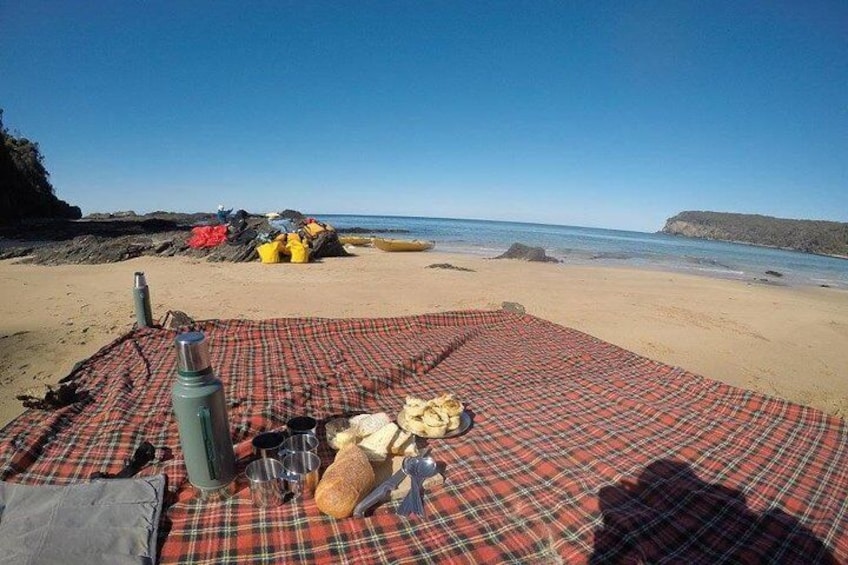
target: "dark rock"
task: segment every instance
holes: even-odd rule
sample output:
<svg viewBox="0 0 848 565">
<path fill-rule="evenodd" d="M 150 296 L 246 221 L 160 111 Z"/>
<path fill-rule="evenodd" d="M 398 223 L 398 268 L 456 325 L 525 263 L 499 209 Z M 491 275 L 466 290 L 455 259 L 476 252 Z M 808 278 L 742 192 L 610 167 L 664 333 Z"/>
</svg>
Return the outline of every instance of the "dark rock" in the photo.
<svg viewBox="0 0 848 565">
<path fill-rule="evenodd" d="M 157 254 L 161 254 L 165 251 L 173 247 L 173 240 L 167 240 L 163 241 L 154 247 L 153 252 Z"/>
<path fill-rule="evenodd" d="M 385 233 L 399 233 L 401 234 L 410 233 L 410 230 L 404 229 L 381 229 L 358 227 L 352 227 L 350 228 L 339 228 L 337 231 L 341 234 L 362 234 Z"/>
<path fill-rule="evenodd" d="M 311 256 L 314 260 L 326 257 L 346 257 L 350 255 L 344 248 L 340 241 L 336 232 L 327 230 L 322 232 L 311 241 Z"/>
<path fill-rule="evenodd" d="M 764 274 L 776 277 L 782 277 L 783 275 L 782 273 L 772 270 L 768 270 L 764 272 L 766 273 Z"/>
<path fill-rule="evenodd" d="M 82 235 L 68 242 L 61 242 L 46 246 L 36 248 L 33 253 L 33 263 L 50 265 L 67 264 L 90 264 L 118 262 L 143 255 L 147 250 L 152 248 L 152 240 L 135 236 L 123 236 L 112 238 L 89 235 Z"/>
<path fill-rule="evenodd" d="M 306 218 L 301 212 L 289 209 L 287 209 L 280 213 L 280 217 L 283 219 L 296 220 L 301 220 Z"/>
<path fill-rule="evenodd" d="M 427 266 L 426 268 L 433 268 L 453 270 L 467 272 L 477 272 L 472 269 L 461 267 L 455 266 L 449 263 L 439 263 L 433 264 Z"/>
<path fill-rule="evenodd" d="M 543 248 L 539 247 L 533 247 L 518 243 L 513 243 L 505 253 L 494 258 L 496 259 L 520 259 L 535 262 L 559 262 L 558 259 L 548 256 Z"/>
<path fill-rule="evenodd" d="M 176 230 L 178 225 L 175 222 L 158 218 L 152 218 L 141 221 L 139 224 L 140 229 L 145 233 L 160 233 L 160 232 Z"/>
<path fill-rule="evenodd" d="M 4 237 L 16 243 L 0 250 L 0 258 L 22 258 L 22 262 L 50 265 L 113 263 L 141 256 L 171 256 L 184 255 L 206 259 L 213 262 L 243 262 L 258 259 L 256 245 L 261 241 L 275 235 L 279 232 L 262 216 L 239 211 L 228 226 L 228 242 L 213 248 L 193 249 L 187 245 L 193 226 L 216 224 L 213 213 L 186 214 L 159 212 L 137 216 L 130 212 L 114 214 L 98 214 L 81 221 L 51 220 L 35 220 L 13 227 L 0 227 L 0 238 Z M 312 258 L 348 256 L 335 231 L 328 231 L 311 240 Z M 290 217 L 306 218 L 298 212 L 286 210 Z"/>
<path fill-rule="evenodd" d="M 734 270 L 730 265 L 724 264 L 714 259 L 690 256 L 686 256 L 685 258 L 687 262 L 698 265 L 703 265 L 711 267 L 716 267 L 728 270 Z"/>
<path fill-rule="evenodd" d="M 602 252 L 594 254 L 590 257 L 590 260 L 628 260 L 634 257 L 633 255 L 627 253 L 617 252 Z"/>
<path fill-rule="evenodd" d="M 9 247 L 9 248 L 0 250 L 0 260 L 18 258 L 24 257 L 32 254 L 34 249 L 33 247 Z"/>
<path fill-rule="evenodd" d="M 165 328 L 175 330 L 184 327 L 188 327 L 195 323 L 195 320 L 183 311 L 175 310 L 169 310 L 166 314 L 161 325 Z"/>
<path fill-rule="evenodd" d="M 506 301 L 502 303 L 502 310 L 518 314 L 525 314 L 526 310 L 524 306 L 519 303 L 513 302 L 506 302 Z"/>
</svg>

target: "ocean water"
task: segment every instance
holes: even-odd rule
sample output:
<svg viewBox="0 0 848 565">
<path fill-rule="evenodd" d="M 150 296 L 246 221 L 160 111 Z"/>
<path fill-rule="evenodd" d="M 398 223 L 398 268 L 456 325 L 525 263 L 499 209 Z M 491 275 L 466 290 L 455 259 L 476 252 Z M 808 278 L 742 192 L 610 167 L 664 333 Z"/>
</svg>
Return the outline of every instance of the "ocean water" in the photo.
<svg viewBox="0 0 848 565">
<path fill-rule="evenodd" d="M 620 266 L 690 273 L 714 277 L 753 281 L 765 279 L 774 284 L 823 286 L 848 289 L 848 260 L 790 251 L 724 242 L 686 238 L 662 234 L 579 227 L 496 221 L 409 217 L 315 214 L 318 218 L 341 229 L 356 227 L 371 229 L 374 234 L 400 238 L 432 240 L 436 242 L 435 250 L 491 257 L 501 254 L 514 242 L 545 248 L 547 254 L 563 261 L 565 265 L 591 265 Z M 783 273 L 782 277 L 769 276 L 764 273 L 769 270 Z M 408 233 L 391 234 L 387 230 L 407 230 Z"/>
</svg>

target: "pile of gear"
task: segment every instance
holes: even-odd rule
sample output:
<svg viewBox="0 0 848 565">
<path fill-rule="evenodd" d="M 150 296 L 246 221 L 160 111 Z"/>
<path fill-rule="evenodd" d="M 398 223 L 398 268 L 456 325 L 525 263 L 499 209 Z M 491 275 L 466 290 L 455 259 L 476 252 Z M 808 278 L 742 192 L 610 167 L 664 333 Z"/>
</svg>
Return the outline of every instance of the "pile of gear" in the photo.
<svg viewBox="0 0 848 565">
<path fill-rule="evenodd" d="M 336 230 L 330 225 L 311 218 L 290 214 L 285 217 L 278 213 L 266 213 L 264 222 L 258 223 L 249 221 L 251 216 L 244 210 L 239 210 L 234 213 L 219 206 L 216 215 L 220 224 L 194 227 L 187 243 L 189 247 L 196 249 L 210 248 L 225 244 L 240 246 L 253 245 L 262 263 L 277 263 L 281 262 L 306 263 L 313 259 L 348 255 L 338 237 Z"/>
</svg>

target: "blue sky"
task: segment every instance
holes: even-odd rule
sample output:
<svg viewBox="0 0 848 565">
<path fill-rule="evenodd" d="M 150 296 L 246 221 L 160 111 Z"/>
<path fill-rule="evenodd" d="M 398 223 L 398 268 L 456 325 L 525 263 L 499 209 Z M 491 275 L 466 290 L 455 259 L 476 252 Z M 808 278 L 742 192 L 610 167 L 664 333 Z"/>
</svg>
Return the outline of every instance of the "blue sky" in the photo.
<svg viewBox="0 0 848 565">
<path fill-rule="evenodd" d="M 319 2 L 53 2 L 0 0 L 0 102 L 7 127 L 40 142 L 58 196 L 89 211 L 212 210 L 219 203 L 259 212 L 292 208 L 309 212 L 408 215 L 501 219 L 653 231 L 681 210 L 713 210 L 848 221 L 848 2 Z"/>
</svg>

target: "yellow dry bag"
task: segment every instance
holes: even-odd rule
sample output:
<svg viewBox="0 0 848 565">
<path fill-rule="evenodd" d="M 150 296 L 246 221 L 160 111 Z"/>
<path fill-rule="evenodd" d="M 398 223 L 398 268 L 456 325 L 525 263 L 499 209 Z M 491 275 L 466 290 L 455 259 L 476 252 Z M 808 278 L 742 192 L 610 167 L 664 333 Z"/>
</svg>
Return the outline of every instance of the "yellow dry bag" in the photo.
<svg viewBox="0 0 848 565">
<path fill-rule="evenodd" d="M 298 241 L 290 240 L 286 246 L 291 256 L 291 263 L 307 263 L 309 259 L 308 257 L 309 247 Z"/>
<path fill-rule="evenodd" d="M 279 242 L 275 241 L 267 243 L 258 246 L 257 251 L 263 264 L 279 263 L 280 261 L 279 252 L 281 247 Z"/>
</svg>

